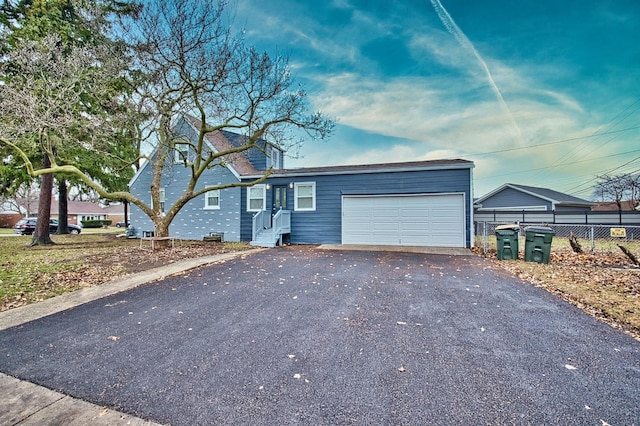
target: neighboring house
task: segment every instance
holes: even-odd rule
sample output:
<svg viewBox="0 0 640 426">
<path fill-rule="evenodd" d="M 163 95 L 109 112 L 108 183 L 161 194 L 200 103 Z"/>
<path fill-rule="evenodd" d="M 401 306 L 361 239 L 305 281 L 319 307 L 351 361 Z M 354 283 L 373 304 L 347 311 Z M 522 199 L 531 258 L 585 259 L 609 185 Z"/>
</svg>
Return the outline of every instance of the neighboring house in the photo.
<svg viewBox="0 0 640 426">
<path fill-rule="evenodd" d="M 2 203 L 0 206 L 0 228 L 12 228 L 23 216 L 21 212 L 17 211 L 15 206 L 14 206 L 9 203 Z"/>
<path fill-rule="evenodd" d="M 80 226 L 82 221 L 89 220 L 103 220 L 107 219 L 107 214 L 103 208 L 99 204 L 88 201 L 68 201 L 67 208 L 68 224 L 75 224 Z M 59 205 L 58 200 L 53 199 L 51 203 L 51 208 L 50 212 L 51 218 L 59 219 Z M 37 208 L 33 211 L 37 212 Z"/>
<path fill-rule="evenodd" d="M 236 187 L 210 192 L 189 202 L 177 215 L 170 228 L 170 235 L 187 239 L 200 239 L 212 233 L 222 234 L 225 241 L 250 241 L 257 245 L 272 246 L 283 239 L 295 244 L 382 244 L 386 245 L 470 247 L 472 243 L 472 162 L 458 159 L 385 164 L 283 169 L 283 152 L 262 140 L 261 145 L 267 155 L 258 149 L 227 161 L 225 167 L 214 167 L 206 172 L 198 183 L 199 188 L 236 182 L 250 182 L 261 176 L 273 164 L 275 171 L 264 183 L 250 187 Z M 170 206 L 181 193 L 189 176 L 183 165 L 176 160 L 165 174 L 162 183 L 161 202 Z M 145 163 L 132 180 L 129 188 L 134 195 L 150 201 L 151 164 Z M 224 131 L 218 131 L 207 134 L 209 149 L 218 152 L 241 143 L 243 136 Z M 140 233 L 153 230 L 153 223 L 137 207 L 131 205 L 131 223 Z M 194 139 L 200 124 L 196 119 L 186 118 L 176 128 L 186 139 Z M 190 155 L 186 149 L 178 155 Z"/>
<path fill-rule="evenodd" d="M 487 211 L 553 211 L 557 212 L 583 210 L 590 210 L 595 203 L 556 191 L 547 188 L 543 188 L 507 183 L 481 197 L 474 202 L 474 206 L 478 212 Z"/>
<path fill-rule="evenodd" d="M 107 219 L 112 221 L 112 226 L 116 226 L 117 223 L 125 223 L 125 208 L 123 203 L 113 203 L 104 207 L 103 210 L 106 215 Z"/>
<path fill-rule="evenodd" d="M 597 202 L 595 206 L 591 209 L 594 211 L 620 211 L 618 210 L 627 211 L 636 211 L 640 210 L 640 205 L 637 205 L 637 203 L 630 200 L 625 200 L 620 202 L 621 206 L 620 206 L 615 202 Z"/>
<path fill-rule="evenodd" d="M 75 224 L 80 226 L 82 221 L 89 220 L 111 220 L 114 227 L 117 222 L 124 222 L 124 205 L 117 203 L 104 207 L 97 203 L 88 201 L 71 201 L 67 201 L 68 223 Z M 17 221 L 24 217 L 26 214 L 15 212 L 10 209 L 4 210 L 0 207 L 0 227 L 13 227 Z M 57 199 L 52 199 L 51 203 L 50 212 L 51 218 L 59 219 L 59 204 Z M 33 216 L 37 216 L 38 207 L 37 200 L 30 204 L 29 208 Z"/>
</svg>

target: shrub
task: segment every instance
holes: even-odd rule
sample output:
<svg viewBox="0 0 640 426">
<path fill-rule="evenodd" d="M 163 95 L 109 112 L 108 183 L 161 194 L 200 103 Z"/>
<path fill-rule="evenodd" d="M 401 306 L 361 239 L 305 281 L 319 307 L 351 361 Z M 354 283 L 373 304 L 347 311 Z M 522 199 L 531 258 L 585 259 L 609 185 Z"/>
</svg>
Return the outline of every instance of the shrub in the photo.
<svg viewBox="0 0 640 426">
<path fill-rule="evenodd" d="M 86 221 L 81 221 L 81 223 L 82 227 L 87 228 L 100 228 L 104 226 L 110 226 L 112 222 L 112 220 L 84 220 Z"/>
</svg>

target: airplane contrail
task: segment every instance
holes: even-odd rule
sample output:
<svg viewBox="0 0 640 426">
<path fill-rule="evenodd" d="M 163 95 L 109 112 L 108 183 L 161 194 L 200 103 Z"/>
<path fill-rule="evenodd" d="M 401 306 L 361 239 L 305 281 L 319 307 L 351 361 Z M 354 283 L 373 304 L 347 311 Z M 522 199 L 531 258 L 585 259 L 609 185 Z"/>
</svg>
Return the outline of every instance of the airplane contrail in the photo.
<svg viewBox="0 0 640 426">
<path fill-rule="evenodd" d="M 475 48 L 473 44 L 458 26 L 439 0 L 430 0 L 438 16 L 449 33 L 453 35 L 461 46 L 470 50 L 475 57 L 482 68 L 493 91 L 501 107 L 506 111 L 520 142 L 524 144 L 524 140 L 520 129 L 503 97 L 501 92 L 496 84 L 488 67 L 484 60 Z"/>
</svg>

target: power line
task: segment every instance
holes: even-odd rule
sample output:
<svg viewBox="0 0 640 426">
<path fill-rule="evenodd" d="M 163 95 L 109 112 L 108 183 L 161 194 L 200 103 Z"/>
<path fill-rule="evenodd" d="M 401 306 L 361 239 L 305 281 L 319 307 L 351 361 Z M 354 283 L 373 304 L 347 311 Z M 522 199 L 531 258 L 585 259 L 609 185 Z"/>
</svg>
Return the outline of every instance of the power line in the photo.
<svg viewBox="0 0 640 426">
<path fill-rule="evenodd" d="M 639 156 L 617 167 L 610 169 L 609 169 L 603 174 L 606 174 L 611 173 L 624 167 L 640 159 L 640 156 Z M 567 190 L 566 191 L 566 192 L 570 192 L 576 190 L 585 185 L 591 182 L 597 181 L 598 177 L 596 176 L 586 182 L 581 183 L 581 184 Z M 635 173 L 636 172 L 631 172 L 631 174 Z M 598 173 L 602 174 L 602 171 Z"/>
<path fill-rule="evenodd" d="M 481 178 L 474 178 L 477 180 L 481 180 L 490 178 L 499 177 L 517 174 L 527 173 L 533 171 L 546 170 L 568 165 L 580 163 L 588 162 L 601 159 L 614 157 L 633 153 L 640 152 L 640 149 L 635 150 L 604 156 L 585 160 L 570 162 L 572 163 L 565 163 L 552 166 L 548 166 L 539 168 L 524 170 L 498 175 L 494 175 Z"/>
<path fill-rule="evenodd" d="M 552 145 L 569 142 L 577 140 L 592 138 L 596 138 L 605 135 L 618 133 L 625 132 L 631 130 L 639 129 L 640 125 L 628 128 L 595 134 L 579 137 L 571 138 L 527 146 L 523 147 L 509 148 L 481 153 L 461 154 L 467 156 L 482 156 L 514 151 L 529 149 L 545 146 Z"/>
</svg>

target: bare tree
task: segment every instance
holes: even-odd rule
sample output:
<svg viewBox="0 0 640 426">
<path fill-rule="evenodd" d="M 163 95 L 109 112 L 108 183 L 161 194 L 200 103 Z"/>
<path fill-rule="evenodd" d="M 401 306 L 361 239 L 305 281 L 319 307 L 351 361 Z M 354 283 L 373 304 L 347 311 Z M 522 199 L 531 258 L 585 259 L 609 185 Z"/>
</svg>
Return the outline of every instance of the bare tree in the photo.
<svg viewBox="0 0 640 426">
<path fill-rule="evenodd" d="M 629 201 L 635 208 L 640 200 L 640 179 L 639 175 L 625 174 L 619 175 L 605 175 L 599 176 L 594 191 L 594 196 L 602 201 L 608 201 L 615 202 L 620 212 L 623 208 L 622 201 Z"/>
<path fill-rule="evenodd" d="M 270 171 L 251 183 L 235 183 L 196 190 L 197 183 L 204 172 L 213 167 L 225 167 L 236 155 L 252 149 L 264 149 L 260 141 L 266 139 L 284 151 L 301 143 L 296 131 L 303 130 L 311 138 L 327 138 L 333 130 L 333 123 L 320 113 L 307 113 L 306 92 L 294 85 L 287 58 L 283 56 L 272 57 L 245 45 L 242 39 L 233 35 L 225 16 L 226 2 L 203 2 L 195 0 L 149 1 L 129 34 L 131 43 L 135 47 L 136 66 L 149 78 L 139 93 L 146 115 L 150 117 L 147 138 L 156 141 L 154 153 L 147 158 L 153 170 L 153 178 L 149 189 L 152 202 L 148 205 L 133 196 L 120 197 L 133 203 L 152 219 L 157 236 L 168 236 L 170 223 L 188 201 L 207 192 L 233 186 L 250 186 L 265 180 Z M 162 212 L 160 198 L 162 178 L 174 164 L 178 144 L 184 146 L 186 138 L 174 132 L 173 123 L 185 113 L 195 115 L 202 124 L 196 140 L 189 142 L 190 157 L 183 157 L 182 166 L 190 172 L 190 179 L 173 205 Z M 217 153 L 210 150 L 205 142 L 205 134 L 225 129 L 244 135 L 245 145 Z"/>
<path fill-rule="evenodd" d="M 630 197 L 629 199 L 634 209 L 638 208 L 640 204 L 640 174 L 636 173 L 637 174 L 627 174 L 627 182 L 629 189 L 629 193 Z"/>
</svg>

